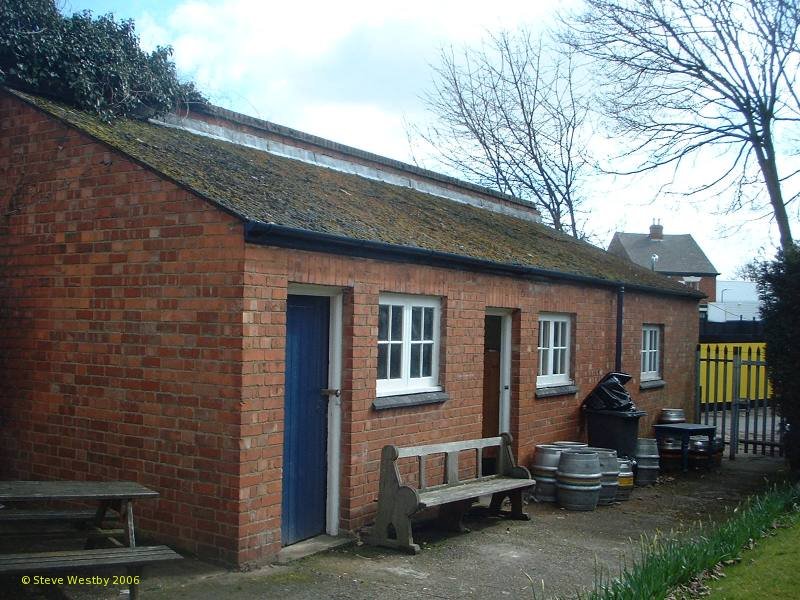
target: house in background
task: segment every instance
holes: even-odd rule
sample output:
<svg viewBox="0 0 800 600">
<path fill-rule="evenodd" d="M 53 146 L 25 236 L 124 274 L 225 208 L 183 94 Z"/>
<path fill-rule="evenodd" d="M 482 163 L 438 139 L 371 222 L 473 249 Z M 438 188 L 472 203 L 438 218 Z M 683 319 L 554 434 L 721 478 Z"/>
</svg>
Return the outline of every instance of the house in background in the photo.
<svg viewBox="0 0 800 600">
<path fill-rule="evenodd" d="M 353 533 L 375 517 L 381 447 L 461 440 L 510 431 L 519 463 L 528 465 L 536 444 L 581 436 L 580 403 L 605 372 L 622 369 L 634 375 L 629 387 L 638 406 L 650 414 L 639 422 L 645 434 L 663 406 L 691 406 L 699 292 L 542 225 L 530 205 L 492 191 L 246 116 L 211 107 L 154 122 L 119 120 L 111 123 L 46 99 L 0 88 L 0 478 L 134 480 L 161 492 L 139 515 L 144 532 L 210 559 L 241 565 L 270 558 L 284 546 L 315 535 Z"/>
<path fill-rule="evenodd" d="M 716 278 L 719 274 L 716 269 L 690 234 L 664 234 L 663 225 L 654 223 L 650 228 L 649 234 L 615 232 L 608 248 L 609 252 L 678 281 L 692 289 L 699 290 L 708 297 L 702 303 L 713 302 L 716 298 Z"/>
</svg>

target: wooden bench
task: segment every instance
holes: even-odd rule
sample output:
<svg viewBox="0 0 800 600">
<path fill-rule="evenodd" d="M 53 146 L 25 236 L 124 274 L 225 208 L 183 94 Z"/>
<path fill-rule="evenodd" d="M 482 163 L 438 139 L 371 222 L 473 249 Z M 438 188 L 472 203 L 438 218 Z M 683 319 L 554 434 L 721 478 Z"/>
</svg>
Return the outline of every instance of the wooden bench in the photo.
<svg viewBox="0 0 800 600">
<path fill-rule="evenodd" d="M 0 576 L 27 575 L 65 571 L 84 571 L 104 567 L 124 567 L 126 575 L 132 578 L 141 576 L 141 571 L 144 565 L 183 558 L 167 546 L 140 546 L 136 547 L 109 548 L 86 550 L 77 550 L 0 555 Z M 128 583 L 131 598 L 138 598 L 138 588 L 136 583 Z"/>
<path fill-rule="evenodd" d="M 401 549 L 414 554 L 419 553 L 419 546 L 413 542 L 411 516 L 426 508 L 440 506 L 440 520 L 449 529 L 464 531 L 460 520 L 478 496 L 492 495 L 490 510 L 496 514 L 519 520 L 528 520 L 528 516 L 523 512 L 522 491 L 536 484 L 527 468 L 516 465 L 511 449 L 512 436 L 505 433 L 497 437 L 402 448 L 391 445 L 384 446 L 381 460 L 377 518 L 375 523 L 366 536 L 366 541 L 371 544 Z M 426 469 L 427 457 L 438 454 L 445 454 L 445 484 L 427 486 Z M 419 489 L 403 484 L 397 460 L 414 456 L 418 461 Z M 473 451 L 475 455 L 475 477 L 465 480 L 459 479 L 459 454 L 465 451 Z M 482 472 L 483 453 L 485 448 L 498 447 L 497 474 L 484 476 Z M 511 499 L 511 512 L 501 512 L 501 506 L 506 497 Z"/>
</svg>

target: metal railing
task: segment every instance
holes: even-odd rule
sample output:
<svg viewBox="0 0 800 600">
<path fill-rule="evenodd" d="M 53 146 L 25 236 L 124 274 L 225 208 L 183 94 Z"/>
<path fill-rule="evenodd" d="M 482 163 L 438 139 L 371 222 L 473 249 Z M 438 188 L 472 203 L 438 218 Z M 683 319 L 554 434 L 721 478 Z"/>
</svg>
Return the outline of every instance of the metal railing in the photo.
<svg viewBox="0 0 800 600">
<path fill-rule="evenodd" d="M 778 414 L 771 396 L 771 388 L 768 382 L 763 344 L 698 344 L 696 352 L 695 422 L 717 426 L 717 435 L 722 437 L 732 460 L 740 452 L 775 456 L 782 455 L 781 438 L 785 422 Z"/>
</svg>

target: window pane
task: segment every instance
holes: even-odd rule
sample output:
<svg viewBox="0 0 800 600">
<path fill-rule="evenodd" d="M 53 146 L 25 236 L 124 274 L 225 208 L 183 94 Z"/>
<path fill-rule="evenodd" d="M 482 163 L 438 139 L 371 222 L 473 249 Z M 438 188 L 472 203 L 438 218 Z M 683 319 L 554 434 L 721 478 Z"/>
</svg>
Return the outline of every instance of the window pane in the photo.
<svg viewBox="0 0 800 600">
<path fill-rule="evenodd" d="M 378 340 L 383 341 L 388 340 L 388 329 L 390 306 L 381 305 L 379 308 L 379 325 Z"/>
<path fill-rule="evenodd" d="M 422 377 L 428 377 L 432 376 L 432 364 L 433 344 L 426 344 L 423 346 Z"/>
<path fill-rule="evenodd" d="M 546 348 L 550 347 L 550 321 L 540 321 L 540 325 L 539 348 Z"/>
<path fill-rule="evenodd" d="M 648 349 L 648 331 L 647 329 L 643 329 L 642 334 L 642 350 L 645 351 Z"/>
<path fill-rule="evenodd" d="M 402 370 L 401 366 L 402 362 L 402 344 L 391 344 L 390 360 L 389 363 L 390 372 L 389 379 L 399 379 L 402 375 Z"/>
<path fill-rule="evenodd" d="M 566 351 L 563 349 L 557 351 L 558 353 L 558 362 L 554 374 L 566 374 L 565 362 L 566 356 Z"/>
<path fill-rule="evenodd" d="M 540 353 L 540 375 L 550 375 L 550 364 L 549 366 L 550 351 L 544 348 Z"/>
<path fill-rule="evenodd" d="M 422 330 L 422 307 L 412 307 L 411 324 L 411 340 L 421 340 Z"/>
<path fill-rule="evenodd" d="M 396 341 L 402 340 L 403 314 L 403 307 L 394 305 L 391 308 L 391 340 Z"/>
<path fill-rule="evenodd" d="M 424 335 L 423 339 L 432 341 L 434 339 L 433 334 L 434 312 L 434 308 L 428 307 L 424 309 Z"/>
<path fill-rule="evenodd" d="M 388 344 L 378 344 L 378 368 L 377 379 L 387 379 L 388 359 Z"/>
<path fill-rule="evenodd" d="M 421 348 L 421 344 L 412 344 L 411 347 L 410 370 L 410 377 L 415 378 L 420 377 L 420 368 Z"/>
</svg>

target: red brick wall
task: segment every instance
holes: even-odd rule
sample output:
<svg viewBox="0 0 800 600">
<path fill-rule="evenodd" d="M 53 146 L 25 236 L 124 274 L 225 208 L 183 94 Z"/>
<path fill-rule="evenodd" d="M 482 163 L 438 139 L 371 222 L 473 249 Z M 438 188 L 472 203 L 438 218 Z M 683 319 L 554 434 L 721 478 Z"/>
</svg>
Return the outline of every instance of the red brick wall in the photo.
<svg viewBox="0 0 800 600">
<path fill-rule="evenodd" d="M 704 293 L 709 297 L 702 302 L 716 302 L 716 276 L 704 276 L 700 278 L 699 286 L 699 290 Z"/>
<path fill-rule="evenodd" d="M 244 247 L 241 224 L 219 210 L 15 99 L 0 93 L 0 407 L 0 478 L 133 479 L 160 491 L 160 500 L 139 502 L 137 518 L 143 529 L 179 546 L 212 558 L 235 561 L 238 552 L 239 454 L 243 265 Z"/>
<path fill-rule="evenodd" d="M 345 289 L 341 514 L 341 527 L 352 531 L 369 522 L 374 515 L 380 452 L 385 443 L 404 445 L 481 437 L 483 330 L 486 307 L 513 308 L 512 427 L 519 462 L 528 464 L 535 444 L 580 437 L 579 406 L 599 378 L 614 367 L 616 306 L 616 292 L 577 285 L 537 283 L 465 272 L 247 245 L 244 322 L 255 324 L 245 329 L 245 347 L 267 344 L 271 348 L 245 351 L 246 370 L 255 373 L 244 380 L 252 436 L 242 442 L 250 448 L 260 448 L 244 468 L 254 474 L 252 492 L 242 492 L 260 506 L 258 486 L 274 495 L 270 508 L 262 506 L 268 541 L 278 548 L 280 481 L 283 356 L 271 347 L 284 341 L 285 288 L 289 282 L 339 286 Z M 629 387 L 637 403 L 650 414 L 641 423 L 641 435 L 651 435 L 649 427 L 661 406 L 690 406 L 694 351 L 698 326 L 696 301 L 628 292 L 625 305 L 623 369 L 635 375 Z M 450 398 L 445 404 L 374 412 L 379 294 L 384 291 L 438 296 L 443 299 L 441 381 Z M 538 313 L 542 311 L 574 313 L 574 372 L 578 394 L 542 399 L 534 397 L 537 365 Z M 641 328 L 644 323 L 663 324 L 665 341 L 664 374 L 666 386 L 658 390 L 639 391 Z M 271 365 L 262 364 L 268 354 Z"/>
</svg>

